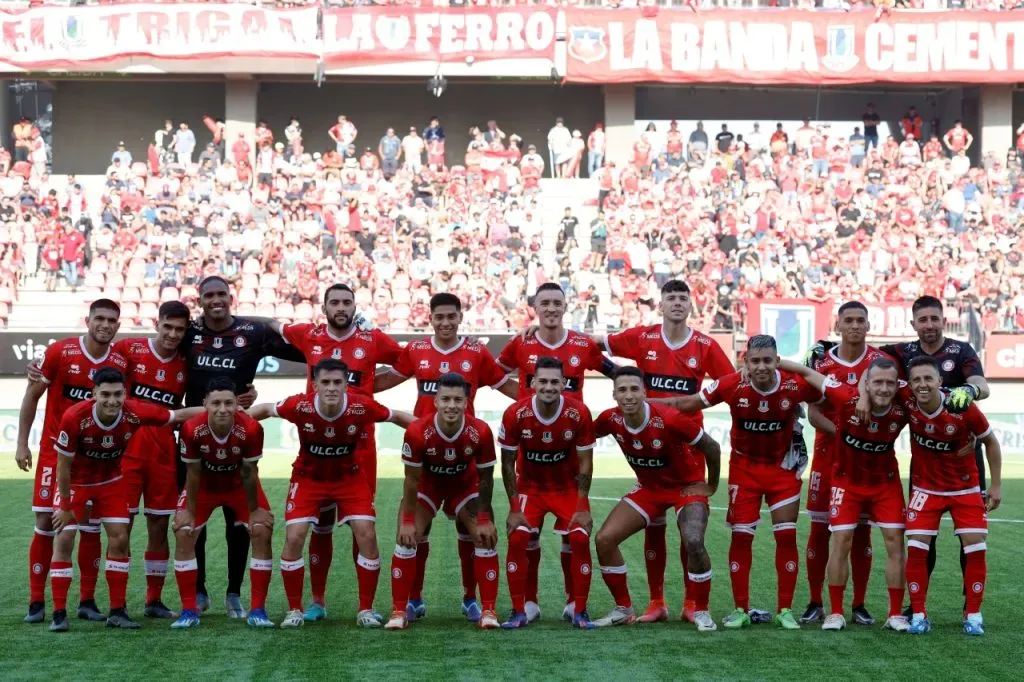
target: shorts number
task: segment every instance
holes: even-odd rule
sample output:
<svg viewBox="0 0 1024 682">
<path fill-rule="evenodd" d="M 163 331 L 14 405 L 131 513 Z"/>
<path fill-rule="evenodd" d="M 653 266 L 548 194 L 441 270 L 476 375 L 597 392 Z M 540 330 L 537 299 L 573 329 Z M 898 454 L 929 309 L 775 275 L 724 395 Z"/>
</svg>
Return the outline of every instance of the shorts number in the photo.
<svg viewBox="0 0 1024 682">
<path fill-rule="evenodd" d="M 299 483 L 295 482 L 290 485 L 289 490 L 288 499 L 294 500 L 297 493 Z"/>
<path fill-rule="evenodd" d="M 928 499 L 929 495 L 918 490 L 915 490 L 912 495 L 909 503 L 908 508 L 915 511 L 922 511 Z"/>
<path fill-rule="evenodd" d="M 519 504 L 519 508 L 521 513 L 525 513 L 527 504 L 527 495 L 523 494 L 517 495 Z"/>
<path fill-rule="evenodd" d="M 52 483 L 53 471 L 53 467 L 43 467 L 41 473 L 40 482 L 41 486 L 45 487 L 49 487 Z"/>
<path fill-rule="evenodd" d="M 843 488 L 832 487 L 831 492 L 831 499 L 830 506 L 841 506 L 845 492 Z"/>
<path fill-rule="evenodd" d="M 738 493 L 739 487 L 738 485 L 729 485 L 729 493 L 730 503 L 735 504 Z"/>
<path fill-rule="evenodd" d="M 812 471 L 811 473 L 809 485 L 810 490 L 815 492 L 819 491 L 820 487 L 821 477 L 821 473 Z"/>
</svg>

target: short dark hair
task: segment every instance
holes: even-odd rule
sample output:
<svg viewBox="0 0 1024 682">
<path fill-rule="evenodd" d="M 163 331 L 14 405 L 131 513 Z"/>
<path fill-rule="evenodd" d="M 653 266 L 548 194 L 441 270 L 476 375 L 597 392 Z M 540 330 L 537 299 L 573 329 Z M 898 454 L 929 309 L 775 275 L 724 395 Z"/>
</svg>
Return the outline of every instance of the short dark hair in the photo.
<svg viewBox="0 0 1024 682">
<path fill-rule="evenodd" d="M 941 377 L 941 371 L 938 361 L 933 356 L 927 355 L 921 355 L 911 359 L 907 366 L 907 371 L 908 375 L 915 367 L 932 367 Z"/>
<path fill-rule="evenodd" d="M 103 367 L 95 372 L 92 378 L 94 387 L 97 387 L 102 384 L 119 383 L 125 384 L 125 378 L 123 374 L 119 369 L 112 367 Z"/>
<path fill-rule="evenodd" d="M 557 369 L 559 372 L 564 374 L 564 367 L 562 361 L 557 358 L 549 356 L 545 356 L 537 359 L 535 367 L 536 372 L 542 369 Z"/>
<path fill-rule="evenodd" d="M 644 379 L 644 373 L 640 368 L 632 366 L 624 366 L 617 368 L 612 374 L 613 382 L 622 377 L 634 377 L 639 378 L 643 383 Z"/>
<path fill-rule="evenodd" d="M 329 296 L 332 292 L 339 291 L 345 291 L 354 296 L 354 292 L 350 286 L 346 284 L 342 283 L 336 283 L 327 288 L 324 294 L 324 304 L 326 305 Z"/>
<path fill-rule="evenodd" d="M 120 317 L 121 309 L 118 303 L 108 298 L 102 298 L 94 301 L 89 307 L 89 316 L 91 316 L 98 310 L 114 310 Z"/>
<path fill-rule="evenodd" d="M 158 310 L 158 319 L 184 319 L 188 322 L 191 317 L 191 313 L 187 305 L 179 301 L 169 301 L 162 303 Z"/>
<path fill-rule="evenodd" d="M 235 383 L 229 376 L 218 376 L 207 382 L 204 395 L 207 396 L 211 393 L 217 391 L 230 391 L 232 394 L 237 395 L 237 391 Z"/>
<path fill-rule="evenodd" d="M 200 281 L 198 289 L 201 295 L 206 287 L 211 284 L 218 283 L 222 285 L 230 292 L 230 286 L 226 279 L 217 275 L 211 275 Z"/>
<path fill-rule="evenodd" d="M 886 370 L 892 369 L 898 371 L 898 367 L 896 363 L 892 358 L 886 357 L 877 357 L 872 360 L 864 374 L 867 376 L 875 369 Z"/>
<path fill-rule="evenodd" d="M 840 306 L 836 314 L 840 316 L 848 310 L 859 309 L 863 311 L 867 314 L 868 312 L 866 305 L 859 301 L 847 301 Z"/>
<path fill-rule="evenodd" d="M 451 305 L 454 306 L 457 312 L 461 312 L 462 308 L 461 301 L 459 297 L 453 294 L 445 292 L 446 293 L 439 293 L 432 296 L 429 302 L 430 311 L 434 312 L 438 307 Z"/>
<path fill-rule="evenodd" d="M 312 372 L 314 380 L 318 379 L 323 372 L 336 371 L 341 371 L 347 380 L 349 368 L 347 364 L 341 360 L 331 359 L 324 359 L 319 362 L 312 368 Z"/>
<path fill-rule="evenodd" d="M 943 304 L 937 297 L 926 295 L 916 299 L 912 305 L 912 313 L 915 317 L 920 310 L 928 308 L 937 308 L 941 311 L 943 311 Z"/>
<path fill-rule="evenodd" d="M 449 372 L 440 376 L 438 380 L 438 389 L 445 388 L 461 388 L 467 397 L 470 395 L 471 389 L 470 385 L 462 375 L 453 372 Z"/>
<path fill-rule="evenodd" d="M 775 338 L 766 334 L 752 335 L 748 340 L 746 349 L 748 353 L 753 350 L 766 349 L 777 350 L 777 344 Z"/>
<path fill-rule="evenodd" d="M 564 292 L 562 288 L 558 283 L 554 282 L 545 282 L 539 286 L 535 294 L 535 298 L 543 292 L 546 291 L 556 291 L 564 296 Z"/>
<path fill-rule="evenodd" d="M 670 293 L 690 293 L 690 289 L 687 283 L 681 280 L 670 280 L 664 284 L 661 289 L 661 294 L 663 295 Z"/>
</svg>

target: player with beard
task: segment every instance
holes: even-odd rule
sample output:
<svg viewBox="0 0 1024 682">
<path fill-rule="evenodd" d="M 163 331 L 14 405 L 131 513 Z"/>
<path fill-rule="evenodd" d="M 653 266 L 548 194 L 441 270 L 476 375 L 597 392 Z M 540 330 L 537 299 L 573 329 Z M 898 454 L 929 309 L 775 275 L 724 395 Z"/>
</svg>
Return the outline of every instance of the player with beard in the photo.
<svg viewBox="0 0 1024 682">
<path fill-rule="evenodd" d="M 538 326 L 528 328 L 512 339 L 499 355 L 498 364 L 509 373 L 517 371 L 519 380 L 519 398 L 524 399 L 533 395 L 532 381 L 538 360 L 547 357 L 558 359 L 563 367 L 564 391 L 568 396 L 582 401 L 584 379 L 587 371 L 598 371 L 610 378 L 617 366 L 603 355 L 600 345 L 585 334 L 565 329 L 563 322 L 566 311 L 565 294 L 557 283 L 549 282 L 539 286 L 534 298 L 533 307 L 538 319 Z M 531 623 L 540 618 L 541 613 L 537 600 L 538 588 L 538 571 L 541 551 L 539 537 L 542 527 L 537 527 L 537 534 L 528 545 L 525 613 Z M 563 619 L 571 622 L 573 618 L 572 575 L 572 549 L 564 537 L 561 547 L 561 560 L 566 596 L 566 604 L 563 610 Z"/>
<path fill-rule="evenodd" d="M 212 379 L 225 375 L 233 380 L 243 408 L 251 405 L 255 394 L 250 390 L 260 363 L 267 356 L 303 363 L 305 358 L 291 346 L 269 325 L 259 319 L 235 317 L 231 310 L 233 299 L 228 283 L 220 276 L 211 276 L 201 282 L 199 288 L 199 304 L 203 312 L 187 331 L 181 350 L 188 360 L 187 383 L 185 405 L 198 407 L 203 405 L 207 387 Z M 240 592 L 247 568 L 250 540 L 245 525 L 236 525 L 234 511 L 228 507 L 221 507 L 225 520 L 225 533 L 228 545 L 228 582 L 225 603 L 230 618 L 246 618 L 246 612 L 241 605 Z M 194 541 L 197 564 L 197 606 L 201 613 L 209 607 L 209 599 L 205 582 L 205 561 L 206 531 L 205 527 Z M 185 468 L 179 467 L 179 487 L 184 485 Z"/>
<path fill-rule="evenodd" d="M 36 469 L 32 507 L 35 514 L 35 530 L 29 551 L 30 606 L 24 620 L 28 623 L 40 623 L 44 621 L 45 591 L 54 545 L 53 508 L 58 460 L 55 444 L 63 414 L 76 405 L 92 398 L 93 376 L 99 369 L 110 368 L 124 371 L 127 365 L 125 358 L 113 350 L 111 345 L 120 323 L 120 307 L 110 299 L 99 299 L 91 304 L 86 322 L 87 330 L 84 335 L 55 342 L 48 346 L 38 369 L 38 380 L 29 382 L 20 408 L 16 463 L 24 472 L 32 468 L 32 454 L 29 448 L 29 435 L 36 415 L 38 402 L 45 392 L 47 399 L 39 455 Z M 100 527 L 83 518 L 78 553 L 80 577 L 80 602 L 77 614 L 79 618 L 95 621 L 106 620 L 94 601 L 95 586 L 98 578 L 101 549 Z"/>
<path fill-rule="evenodd" d="M 420 420 L 437 412 L 436 401 L 440 377 L 449 372 L 462 376 L 470 389 L 466 408 L 468 415 L 473 416 L 473 399 L 480 386 L 488 386 L 515 400 L 519 390 L 518 382 L 510 378 L 496 362 L 485 345 L 473 338 L 459 336 L 459 329 L 463 316 L 460 298 L 450 293 L 438 293 L 430 299 L 430 322 L 434 332 L 433 336 L 408 343 L 393 366 L 379 372 L 374 381 L 374 393 L 397 386 L 414 376 L 419 390 L 413 414 Z M 481 610 L 476 598 L 475 539 L 459 517 L 455 520 L 464 591 L 462 609 L 469 622 L 479 622 Z M 433 518 L 427 518 L 416 549 L 415 574 L 412 578 L 405 572 L 409 585 L 409 602 L 406 615 L 408 622 L 426 616 L 426 606 L 422 599 L 423 580 L 430 548 L 429 537 Z"/>
<path fill-rule="evenodd" d="M 268 318 L 256 318 L 273 328 L 296 350 L 303 355 L 310 369 L 306 392 L 314 392 L 313 368 L 322 360 L 343 361 L 348 368 L 347 385 L 349 391 L 365 398 L 372 398 L 377 364 L 394 364 L 402 352 L 401 346 L 385 333 L 377 329 L 367 330 L 360 329 L 357 320 L 354 292 L 348 285 L 337 283 L 326 289 L 322 308 L 327 324 L 312 324 L 306 323 L 284 324 Z M 333 533 L 337 516 L 334 507 L 325 507 L 314 527 L 309 547 L 312 602 L 305 611 L 306 622 L 318 621 L 326 617 L 325 595 L 327 578 L 333 558 Z M 371 422 L 364 431 L 354 456 L 373 496 L 376 491 L 376 457 L 375 428 Z M 352 542 L 353 562 L 358 561 L 358 543 Z"/>
</svg>

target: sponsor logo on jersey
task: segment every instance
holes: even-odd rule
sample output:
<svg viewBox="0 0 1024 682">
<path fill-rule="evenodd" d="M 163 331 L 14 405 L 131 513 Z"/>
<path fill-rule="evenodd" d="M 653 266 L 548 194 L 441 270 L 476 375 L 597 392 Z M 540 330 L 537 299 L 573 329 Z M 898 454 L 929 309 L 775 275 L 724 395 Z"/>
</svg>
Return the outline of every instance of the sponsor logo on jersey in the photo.
<svg viewBox="0 0 1024 682">
<path fill-rule="evenodd" d="M 772 420 L 761 420 L 745 419 L 741 421 L 743 430 L 756 433 L 770 433 L 782 431 L 785 425 L 784 421 Z"/>
<path fill-rule="evenodd" d="M 749 408 L 749 400 L 746 398 L 739 398 L 738 403 L 738 407 L 742 409 Z"/>
<path fill-rule="evenodd" d="M 443 476 L 456 476 L 468 470 L 468 463 L 461 463 L 455 465 L 447 466 L 432 464 L 428 464 L 427 469 L 430 473 Z"/>
<path fill-rule="evenodd" d="M 166 406 L 173 407 L 178 406 L 178 399 L 173 393 L 141 384 L 137 383 L 132 386 L 131 396 L 140 399 Z"/>
<path fill-rule="evenodd" d="M 223 474 L 230 473 L 238 469 L 240 465 L 240 462 L 222 463 L 217 463 L 207 460 L 203 460 L 203 466 L 204 470 L 217 474 Z"/>
<path fill-rule="evenodd" d="M 875 442 L 861 439 L 848 433 L 844 435 L 843 442 L 848 446 L 856 450 L 873 453 L 883 453 L 891 451 L 894 446 L 890 443 Z"/>
<path fill-rule="evenodd" d="M 109 450 L 98 450 L 88 449 L 84 452 L 84 456 L 91 459 L 104 460 L 110 460 L 118 458 L 122 455 L 123 450 L 119 448 L 115 449 Z"/>
<path fill-rule="evenodd" d="M 657 352 L 654 350 L 648 350 L 646 354 L 645 360 L 650 361 L 657 361 Z"/>
<path fill-rule="evenodd" d="M 438 382 L 435 380 L 420 380 L 418 383 L 418 395 L 425 395 L 429 396 L 436 395 L 438 391 Z"/>
<path fill-rule="evenodd" d="M 76 401 L 84 401 L 92 399 L 92 393 L 91 389 L 66 385 L 63 388 L 63 396 L 69 400 Z"/>
<path fill-rule="evenodd" d="M 644 379 L 646 389 L 685 395 L 691 395 L 696 393 L 699 389 L 699 384 L 694 378 L 676 377 L 667 375 L 653 374 L 645 374 Z"/>
<path fill-rule="evenodd" d="M 524 455 L 525 460 L 533 463 L 542 464 L 555 464 L 563 462 L 568 458 L 568 454 L 566 450 L 552 451 L 525 450 Z"/>
<path fill-rule="evenodd" d="M 233 370 L 237 370 L 236 359 L 229 357 L 213 356 L 201 353 L 196 355 L 195 360 L 195 366 L 198 368 Z M 220 340 L 219 338 L 214 341 Z"/>
<path fill-rule="evenodd" d="M 348 384 L 355 386 L 360 386 L 362 383 L 363 373 L 360 371 L 349 370 L 347 376 L 347 380 Z"/>
<path fill-rule="evenodd" d="M 142 364 L 137 364 L 136 369 L 137 373 L 142 374 L 142 375 L 146 374 L 147 370 L 146 366 Z"/>
<path fill-rule="evenodd" d="M 363 359 L 365 356 L 365 351 L 361 348 L 356 348 L 353 352 L 353 357 L 356 359 Z"/>
<path fill-rule="evenodd" d="M 926 449 L 932 450 L 937 452 L 948 453 L 953 451 L 953 443 L 923 436 L 913 431 L 911 435 L 914 442 Z"/>
<path fill-rule="evenodd" d="M 419 369 L 429 369 L 430 365 L 430 364 L 429 360 L 425 359 L 421 359 L 419 362 Z"/>
<path fill-rule="evenodd" d="M 626 454 L 625 457 L 629 465 L 635 469 L 649 469 L 662 468 L 665 466 L 665 462 L 662 458 L 654 457 L 642 457 L 630 454 Z"/>
<path fill-rule="evenodd" d="M 353 452 L 354 448 L 354 444 L 343 444 L 339 445 L 312 443 L 308 445 L 307 449 L 310 454 L 317 457 L 329 458 L 347 456 Z"/>
</svg>

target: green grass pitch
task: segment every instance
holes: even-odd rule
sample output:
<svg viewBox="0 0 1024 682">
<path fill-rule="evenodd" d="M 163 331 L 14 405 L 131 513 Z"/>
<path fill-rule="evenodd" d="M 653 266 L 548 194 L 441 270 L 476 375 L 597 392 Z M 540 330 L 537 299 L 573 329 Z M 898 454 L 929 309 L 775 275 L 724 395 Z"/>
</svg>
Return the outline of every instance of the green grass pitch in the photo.
<svg viewBox="0 0 1024 682">
<path fill-rule="evenodd" d="M 294 631 L 254 631 L 223 616 L 224 554 L 221 516 L 211 520 L 209 582 L 214 604 L 197 631 L 171 632 L 167 622 L 145 621 L 140 632 L 107 631 L 102 625 L 73 620 L 70 634 L 59 636 L 21 622 L 27 600 L 26 561 L 33 520 L 28 509 L 32 481 L 6 458 L 0 469 L 0 552 L 0 642 L 0 678 L 7 680 L 109 679 L 230 680 L 363 680 L 367 679 L 522 680 L 710 680 L 727 679 L 772 680 L 875 679 L 895 677 L 941 680 L 1009 677 L 1024 648 L 1024 631 L 1017 620 L 1024 605 L 1021 569 L 1024 561 L 1024 462 L 1006 465 L 1004 503 L 991 524 L 985 638 L 969 639 L 960 632 L 961 589 L 957 550 L 950 523 L 944 522 L 940 537 L 939 564 L 932 581 L 930 605 L 934 631 L 919 638 L 851 625 L 843 633 L 823 633 L 816 626 L 789 633 L 764 624 L 739 632 L 697 633 L 691 625 L 678 622 L 586 632 L 573 631 L 559 620 L 563 600 L 557 538 L 545 532 L 541 577 L 542 622 L 517 632 L 481 632 L 467 625 L 460 614 L 459 566 L 453 525 L 440 519 L 435 523 L 425 594 L 430 615 L 404 632 L 361 631 L 354 624 L 356 597 L 348 529 L 338 529 L 328 599 L 329 619 Z M 384 564 L 376 606 L 386 615 L 390 602 L 389 558 L 393 549 L 395 510 L 401 488 L 394 456 L 383 456 L 378 496 L 379 538 Z M 732 607 L 726 561 L 729 536 L 724 525 L 725 490 L 718 491 L 707 539 L 715 573 L 711 610 L 717 621 Z M 754 549 L 752 606 L 773 609 L 775 604 L 773 549 L 770 528 L 762 524 Z M 595 526 L 633 482 L 621 462 L 604 465 L 605 476 L 593 484 Z M 267 493 L 280 521 L 291 457 L 276 454 L 261 466 Z M 624 546 L 635 604 L 642 609 L 647 597 L 640 533 Z M 881 621 L 885 617 L 884 545 L 876 532 L 874 572 L 868 598 L 868 608 Z M 670 529 L 667 596 L 675 618 L 682 598 L 677 531 Z M 141 560 L 133 565 L 129 596 L 129 611 L 140 619 L 144 588 Z M 610 596 L 595 569 L 590 612 L 596 618 L 612 607 Z M 276 621 L 285 614 L 283 589 L 276 568 L 267 610 Z M 808 598 L 803 564 L 794 607 L 801 611 Z M 168 576 L 165 600 L 173 609 L 179 606 L 173 576 Z M 146 533 L 138 532 L 133 539 L 134 555 L 142 558 Z M 808 532 L 807 518 L 802 515 L 798 536 L 802 551 Z M 499 605 L 503 616 L 509 605 L 503 577 Z M 275 554 L 283 543 L 283 524 L 277 523 Z M 507 506 L 499 499 L 495 507 L 500 522 Z M 105 586 L 101 575 L 98 599 L 105 606 Z M 70 605 L 77 604 L 77 582 L 72 587 Z"/>
</svg>

